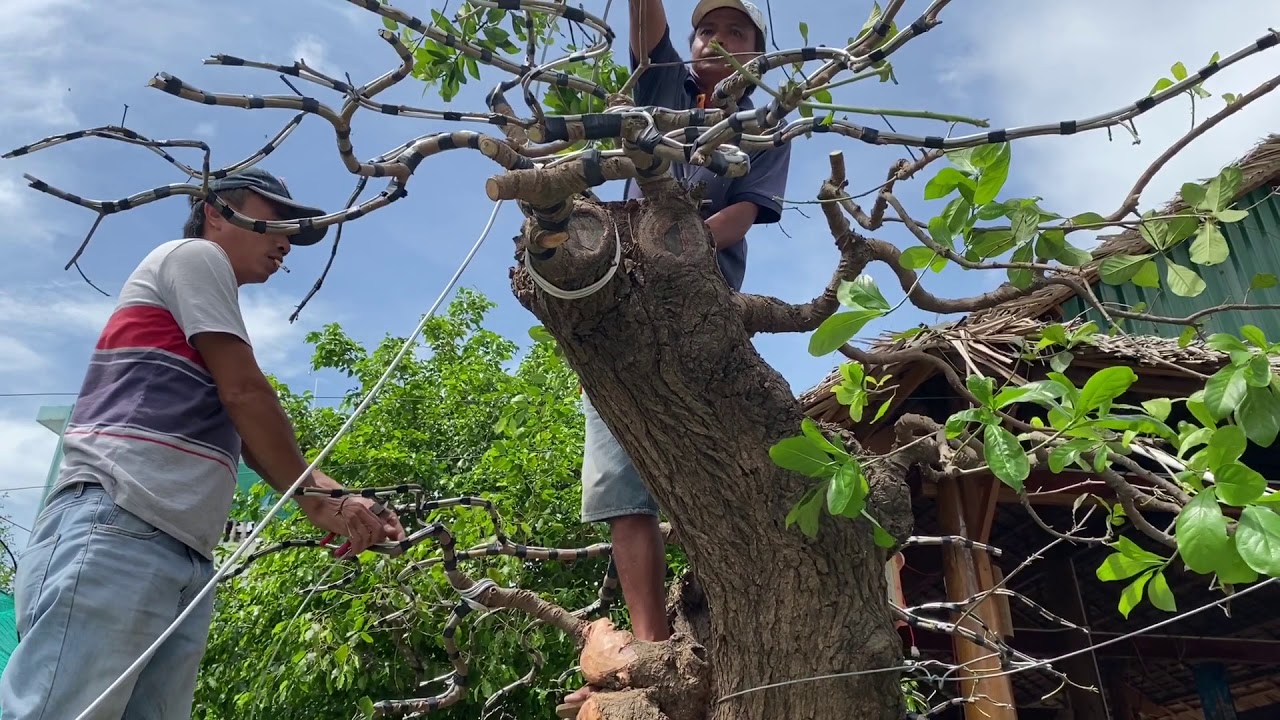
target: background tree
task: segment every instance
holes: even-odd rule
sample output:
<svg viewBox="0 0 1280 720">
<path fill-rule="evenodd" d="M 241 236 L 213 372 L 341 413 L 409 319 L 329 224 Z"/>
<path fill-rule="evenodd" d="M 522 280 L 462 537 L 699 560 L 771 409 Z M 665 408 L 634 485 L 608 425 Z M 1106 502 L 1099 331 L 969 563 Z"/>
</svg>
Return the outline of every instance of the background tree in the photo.
<svg viewBox="0 0 1280 720">
<path fill-rule="evenodd" d="M 936 0 L 910 23 L 899 22 L 902 0 L 875 7 L 862 30 L 842 45 L 773 52 L 742 67 L 717 90 L 706 113 L 633 110 L 627 92 L 634 77 L 607 61 L 612 34 L 602 19 L 582 9 L 548 2 L 474 0 L 426 22 L 388 4 L 362 4 L 388 23 L 383 37 L 401 57 L 399 70 L 358 88 L 304 67 L 217 59 L 280 71 L 340 91 L 340 111 L 296 95 L 262 99 L 210 94 L 163 74 L 152 85 L 186 100 L 251 108 L 286 108 L 320 115 L 333 125 L 345 165 L 361 178 L 353 204 L 370 176 L 391 178 L 383 194 L 315 223 L 344 223 L 399 199 L 420 163 L 447 149 L 475 149 L 504 168 L 485 187 L 492 200 L 518 200 L 527 218 L 517 240 L 512 290 L 542 324 L 669 516 L 691 567 L 672 600 L 676 634 L 669 643 L 640 643 L 604 624 L 586 626 L 531 600 L 529 610 L 584 644 L 583 673 L 605 689 L 583 707 L 585 718 L 901 718 L 901 648 L 892 620 L 1000 643 L 887 603 L 883 563 L 911 533 L 907 473 L 962 479 L 986 467 L 1018 491 L 1032 464 L 1079 464 L 1101 474 L 1121 501 L 1125 537 L 1144 537 L 1165 549 L 1161 555 L 1117 539 L 1115 579 L 1134 579 L 1127 595 L 1163 604 L 1160 570 L 1176 560 L 1234 590 L 1280 573 L 1280 515 L 1262 477 L 1239 461 L 1242 437 L 1264 446 L 1274 443 L 1280 385 L 1271 363 L 1280 346 L 1251 327 L 1198 340 L 1196 322 L 1221 307 L 1177 319 L 1103 306 L 1089 291 L 1079 269 L 1090 257 L 1070 236 L 1114 226 L 1140 226 L 1153 252 L 1104 267 L 1104 281 L 1161 284 L 1177 296 L 1195 297 L 1205 288 L 1195 269 L 1168 260 L 1167 249 L 1191 239 L 1193 264 L 1219 264 L 1229 252 L 1219 228 L 1240 218 L 1227 201 L 1238 178 L 1228 169 L 1207 184 L 1183 186 L 1184 209 L 1168 214 L 1141 211 L 1142 192 L 1153 175 L 1188 143 L 1274 88 L 1280 77 L 1227 102 L 1159 157 L 1112 214 L 1055 215 L 1051 200 L 1000 197 L 1017 140 L 1030 136 L 1124 128 L 1134 133 L 1134 118 L 1186 93 L 1202 97 L 1205 78 L 1280 42 L 1275 31 L 1192 74 L 1177 68 L 1134 105 L 1083 119 L 955 137 L 879 130 L 847 119 L 859 113 L 957 122 L 935 113 L 871 111 L 832 103 L 835 88 L 893 74 L 887 58 L 934 27 L 948 2 Z M 1123 320 L 1170 322 L 1193 328 L 1183 338 L 1224 351 L 1225 366 L 1195 395 L 1129 407 L 1120 398 L 1136 376 L 1124 366 L 1097 372 L 1079 388 L 1059 372 L 1043 382 L 1014 389 L 945 365 L 943 372 L 971 406 L 941 424 L 911 414 L 898 419 L 899 444 L 877 456 L 833 429 L 806 422 L 787 382 L 752 349 L 753 333 L 813 332 L 812 353 L 847 355 L 842 395 L 856 415 L 884 381 L 879 369 L 897 362 L 937 362 L 925 353 L 864 352 L 846 344 L 868 321 L 907 301 L 926 312 L 963 313 L 989 308 L 1054 284 L 1070 287 L 1098 309 L 1108 328 L 1046 327 L 1039 347 L 1059 355 L 1095 332 L 1124 333 Z M 811 179 L 842 260 L 826 288 L 808 304 L 730 292 L 719 278 L 695 198 L 665 175 L 670 162 L 701 162 L 731 176 L 745 171 L 748 153 L 819 132 L 928 150 L 894 164 L 864 211 L 848 191 L 843 155 L 833 154 L 827 180 Z M 364 163 L 351 150 L 351 118 L 362 107 L 413 117 L 489 122 L 506 138 L 464 131 L 426 135 Z M 373 96 L 412 73 L 449 100 L 482 63 L 517 76 L 496 87 L 483 114 L 378 105 Z M 1006 273 L 1009 283 L 974 298 L 940 299 L 922 287 L 925 277 L 949 265 Z M 952 198 L 937 218 L 914 219 L 899 200 L 897 189 L 945 156 L 948 162 L 923 185 L 925 198 Z M 400 432 L 416 447 L 431 447 L 420 417 L 393 424 L 373 409 L 364 424 L 368 448 Z M 648 199 L 642 204 L 600 203 L 590 188 L 633 177 Z M 872 263 L 883 263 L 899 281 L 904 299 L 895 306 L 860 275 Z M 920 245 L 903 249 L 870 235 L 890 220 L 905 226 Z M 753 82 L 772 98 L 762 112 L 736 113 L 736 99 Z M 536 50 L 567 31 L 569 57 L 542 65 Z M 204 195 L 193 183 L 131 198 L 130 207 L 170 194 Z M 532 117 L 518 116 L 504 95 L 521 85 Z M 1164 446 L 1166 463 L 1152 471 L 1133 459 Z M 1175 514 L 1175 526 L 1161 530 L 1145 518 L 1150 510 Z M 335 430 L 336 414 L 303 426 L 303 434 Z M 1184 406 L 1195 420 L 1166 424 L 1173 403 Z M 379 462 L 404 462 L 414 451 L 373 452 Z M 1150 483 L 1132 485 L 1115 468 L 1140 469 Z M 350 343 L 335 342 L 335 358 L 363 358 Z M 103 214 L 121 209 L 62 194 Z M 826 676 L 820 690 L 784 681 Z M 453 414 L 462 439 L 479 425 Z M 493 589 L 483 596 L 495 607 L 512 593 Z M 528 91 L 535 82 L 554 88 L 540 101 Z M 1241 508 L 1237 520 L 1222 513 L 1223 503 Z M 319 641 L 351 643 L 349 632 Z M 227 208 L 233 223 L 252 225 Z"/>
</svg>

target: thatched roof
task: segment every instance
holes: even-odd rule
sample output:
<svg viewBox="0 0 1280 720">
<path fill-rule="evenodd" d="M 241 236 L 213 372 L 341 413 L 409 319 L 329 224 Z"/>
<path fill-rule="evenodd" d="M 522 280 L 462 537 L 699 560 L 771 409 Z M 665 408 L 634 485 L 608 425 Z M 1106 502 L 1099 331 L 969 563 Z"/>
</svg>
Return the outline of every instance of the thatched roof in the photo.
<svg viewBox="0 0 1280 720">
<path fill-rule="evenodd" d="M 1280 134 L 1270 134 L 1238 161 L 1242 176 L 1242 182 L 1234 199 L 1238 199 L 1280 178 Z M 973 318 L 982 320 L 1006 316 L 1028 318 L 1039 318 L 1046 312 L 1070 299 L 1075 294 L 1069 287 L 1052 285 L 1013 301 L 973 314 Z M 1152 249 L 1135 228 L 1121 233 L 1101 238 L 1102 242 L 1092 252 L 1093 260 L 1080 268 L 1090 284 L 1097 280 L 1098 268 L 1106 258 L 1120 254 L 1142 254 Z M 1169 202 L 1160 210 L 1160 214 L 1170 215 L 1187 208 L 1179 195 Z"/>
<path fill-rule="evenodd" d="M 1046 313 L 1070 299 L 1074 292 L 1065 286 L 1053 285 L 987 310 L 977 312 L 961 320 L 926 329 L 906 340 L 894 341 L 895 332 L 883 335 L 870 343 L 873 351 L 908 349 L 924 350 L 949 361 L 962 377 L 977 371 L 1019 384 L 1026 381 L 1027 360 L 1020 359 L 1026 339 L 1037 336 L 1046 323 Z M 1198 343 L 1180 349 L 1176 340 L 1149 336 L 1119 335 L 1113 337 L 1097 335 L 1089 346 L 1074 348 L 1077 366 L 1102 368 L 1120 361 L 1133 366 L 1143 380 L 1153 376 L 1180 377 L 1173 364 L 1209 375 L 1227 361 L 1225 356 Z M 1243 178 L 1235 199 L 1280 180 L 1280 134 L 1270 134 L 1237 162 Z M 807 415 L 847 424 L 849 414 L 836 402 L 832 388 L 840 383 L 839 372 L 835 371 L 799 398 Z M 1100 263 L 1111 255 L 1144 253 L 1151 249 L 1135 229 L 1104 238 L 1093 252 L 1093 261 L 1079 268 L 1090 284 L 1096 281 Z M 932 365 L 917 367 L 892 367 L 876 369 L 875 374 L 893 373 L 898 389 L 893 406 L 899 406 L 912 391 L 937 371 Z M 1175 213 L 1187 207 L 1178 196 L 1161 209 L 1162 215 Z M 881 420 L 893 417 L 892 408 Z"/>
<path fill-rule="evenodd" d="M 1026 318 L 1005 316 L 983 319 L 972 317 L 924 329 L 908 338 L 894 339 L 898 333 L 885 333 L 871 342 L 869 352 L 919 350 L 944 360 L 962 377 L 977 373 L 996 378 L 998 383 L 1020 385 L 1036 379 L 1048 368 L 1048 350 L 1035 360 L 1028 359 L 1046 323 Z M 1153 394 L 1168 392 L 1171 385 L 1186 385 L 1189 392 L 1203 386 L 1184 371 L 1189 370 L 1208 376 L 1227 363 L 1229 357 L 1197 341 L 1180 348 L 1178 340 L 1145 335 L 1109 335 L 1098 333 L 1070 350 L 1073 358 L 1068 374 L 1074 374 L 1071 369 L 1093 371 L 1120 363 L 1133 367 L 1140 378 L 1134 389 L 1147 385 Z M 892 420 L 896 410 L 920 385 L 940 372 L 935 364 L 916 361 L 891 365 L 870 371 L 875 376 L 892 374 L 896 389 L 894 401 L 880 422 Z M 842 380 L 838 372 L 833 373 L 798 398 L 807 416 L 847 425 L 847 408 L 837 402 L 833 389 Z M 1081 326 L 1082 322 L 1063 324 L 1070 331 Z M 1280 370 L 1280 359 L 1274 361 Z"/>
</svg>

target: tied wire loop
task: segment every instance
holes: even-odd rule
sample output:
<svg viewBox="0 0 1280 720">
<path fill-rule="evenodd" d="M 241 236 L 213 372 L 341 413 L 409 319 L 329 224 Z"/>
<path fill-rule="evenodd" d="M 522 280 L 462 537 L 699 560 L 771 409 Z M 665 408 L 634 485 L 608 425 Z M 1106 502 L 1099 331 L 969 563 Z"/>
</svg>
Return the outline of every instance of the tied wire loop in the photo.
<svg viewBox="0 0 1280 720">
<path fill-rule="evenodd" d="M 615 248 L 614 255 L 608 268 L 600 279 L 580 289 L 568 290 L 558 287 L 537 272 L 531 260 L 531 252 L 527 249 L 524 254 L 523 264 L 526 271 L 537 286 L 548 294 L 559 299 L 570 300 L 577 300 L 591 296 L 603 288 L 613 279 L 621 262 L 622 250 L 622 245 L 619 228 L 615 221 L 614 226 L 614 242 Z"/>
<path fill-rule="evenodd" d="M 459 592 L 464 602 L 474 611 L 484 611 L 489 608 L 478 600 L 483 594 L 489 590 L 498 586 L 492 579 L 486 578 L 474 583 L 470 588 Z"/>
</svg>

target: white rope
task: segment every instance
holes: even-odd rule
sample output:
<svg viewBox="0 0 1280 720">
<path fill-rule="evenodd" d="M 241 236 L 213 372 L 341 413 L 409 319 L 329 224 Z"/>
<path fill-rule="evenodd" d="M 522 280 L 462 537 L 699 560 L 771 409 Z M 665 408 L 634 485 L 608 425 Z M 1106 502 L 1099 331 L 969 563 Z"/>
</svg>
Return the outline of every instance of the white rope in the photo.
<svg viewBox="0 0 1280 720">
<path fill-rule="evenodd" d="M 548 294 L 560 299 L 573 300 L 585 298 L 597 292 L 610 282 L 614 276 L 621 262 L 621 243 L 619 229 L 615 223 L 615 252 L 611 263 L 602 278 L 588 286 L 574 290 L 566 290 L 558 287 L 540 275 L 534 268 L 530 259 L 531 253 L 526 250 L 524 257 L 524 267 L 537 286 Z"/>
<path fill-rule="evenodd" d="M 129 678 L 139 672 L 159 648 L 212 590 L 232 566 L 252 544 L 286 502 L 290 500 L 294 491 L 312 474 L 371 403 L 403 359 L 410 351 L 421 333 L 474 257 L 491 230 L 503 201 L 496 203 L 483 231 L 448 283 L 379 379 L 326 446 L 268 512 L 265 519 L 239 546 L 217 571 L 187 607 L 132 665 L 77 716 L 75 720 L 88 720 L 110 694 L 114 692 Z"/>
</svg>

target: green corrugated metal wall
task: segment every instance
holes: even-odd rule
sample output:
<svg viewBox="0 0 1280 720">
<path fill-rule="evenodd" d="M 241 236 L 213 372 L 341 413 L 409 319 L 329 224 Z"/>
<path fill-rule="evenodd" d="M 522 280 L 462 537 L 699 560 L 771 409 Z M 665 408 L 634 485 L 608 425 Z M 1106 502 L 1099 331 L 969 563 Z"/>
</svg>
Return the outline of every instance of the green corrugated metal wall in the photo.
<svg viewBox="0 0 1280 720">
<path fill-rule="evenodd" d="M 1235 207 L 1249 210 L 1249 216 L 1237 223 L 1222 225 L 1231 252 L 1227 261 L 1219 265 L 1204 267 L 1192 263 L 1189 257 L 1191 240 L 1184 241 L 1168 254 L 1174 261 L 1197 271 L 1206 283 L 1206 290 L 1197 298 L 1184 298 L 1173 294 L 1165 286 L 1159 289 L 1138 287 L 1130 282 L 1118 287 L 1098 282 L 1093 287 L 1101 301 L 1131 306 L 1141 302 L 1148 303 L 1148 312 L 1171 317 L 1183 317 L 1202 309 L 1227 302 L 1241 302 L 1255 274 L 1262 272 L 1280 275 L 1280 197 L 1273 196 L 1271 187 L 1265 186 L 1242 197 Z M 1205 333 L 1226 332 L 1238 335 L 1240 325 L 1252 324 L 1262 329 L 1270 340 L 1280 340 L 1280 311 L 1228 311 L 1215 314 L 1205 320 Z M 1130 333 L 1174 337 L 1181 333 L 1182 326 L 1126 321 L 1125 327 Z M 1280 304 L 1280 287 L 1248 292 L 1249 304 Z M 1081 299 L 1073 297 L 1063 305 L 1063 317 L 1076 318 L 1088 307 Z M 1085 317 L 1103 325 L 1101 318 L 1091 307 Z M 1162 285 L 1166 281 L 1161 263 Z"/>
<path fill-rule="evenodd" d="M 0 673 L 1 675 L 10 657 L 18 642 L 14 601 L 13 596 L 0 591 Z"/>
</svg>

